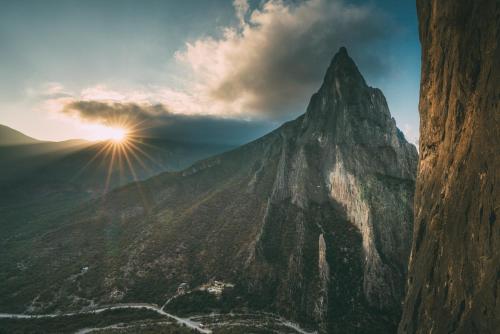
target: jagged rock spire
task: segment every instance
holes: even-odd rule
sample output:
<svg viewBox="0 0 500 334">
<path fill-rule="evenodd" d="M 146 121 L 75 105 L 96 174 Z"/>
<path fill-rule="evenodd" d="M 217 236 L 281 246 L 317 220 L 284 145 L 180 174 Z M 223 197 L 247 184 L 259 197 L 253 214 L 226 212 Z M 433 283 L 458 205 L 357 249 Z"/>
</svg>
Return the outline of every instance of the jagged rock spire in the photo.
<svg viewBox="0 0 500 334">
<path fill-rule="evenodd" d="M 349 55 L 345 47 L 341 47 L 333 58 L 325 75 L 323 83 L 317 93 L 313 95 L 309 104 L 303 126 L 306 131 L 326 134 L 332 140 L 338 142 L 354 142 L 372 145 L 380 145 L 387 142 L 386 133 L 396 133 L 397 131 L 395 123 L 391 116 L 385 97 L 379 89 L 368 86 L 354 61 Z M 374 130 L 379 128 L 384 130 Z"/>
<path fill-rule="evenodd" d="M 347 97 L 351 94 L 348 93 L 353 91 L 357 92 L 360 89 L 366 88 L 367 86 L 366 82 L 352 58 L 349 55 L 345 47 L 341 47 L 334 57 L 326 73 L 321 90 L 325 89 L 329 90 L 328 93 L 331 93 L 331 88 L 334 88 L 333 92 L 338 95 Z"/>
</svg>

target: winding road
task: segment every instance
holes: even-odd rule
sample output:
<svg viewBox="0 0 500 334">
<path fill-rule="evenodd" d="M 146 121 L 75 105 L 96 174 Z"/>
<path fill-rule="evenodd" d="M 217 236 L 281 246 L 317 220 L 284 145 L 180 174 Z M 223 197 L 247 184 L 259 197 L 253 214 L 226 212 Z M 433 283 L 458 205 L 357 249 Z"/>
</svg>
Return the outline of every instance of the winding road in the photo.
<svg viewBox="0 0 500 334">
<path fill-rule="evenodd" d="M 117 304 L 99 307 L 95 309 L 76 312 L 65 313 L 43 314 L 34 315 L 22 314 L 0 313 L 0 319 L 4 318 L 13 319 L 37 319 L 48 318 L 65 317 L 86 314 L 98 314 L 109 310 L 132 309 L 147 309 L 174 320 L 179 324 L 184 325 L 200 333 L 208 334 L 212 333 L 212 330 L 203 327 L 202 323 L 188 318 L 182 318 L 166 312 L 155 304 L 141 303 L 125 303 L 123 304 Z M 298 325 L 280 317 L 277 318 L 282 325 L 294 330 L 298 333 L 303 334 L 314 334 L 317 332 L 308 332 L 304 330 Z M 98 330 L 98 328 L 87 328 L 76 332 L 79 333 L 89 333 L 94 330 Z M 215 316 L 222 315 L 213 313 L 211 316 Z"/>
<path fill-rule="evenodd" d="M 70 316 L 85 314 L 98 314 L 108 310 L 127 309 L 145 309 L 153 311 L 159 314 L 175 320 L 177 323 L 182 324 L 201 333 L 205 333 L 207 334 L 212 333 L 212 331 L 201 327 L 201 323 L 196 322 L 186 318 L 182 318 L 166 312 L 164 311 L 156 305 L 143 303 L 130 303 L 128 304 L 120 304 L 105 306 L 96 309 L 85 311 L 56 314 L 42 314 L 36 315 L 18 314 L 0 313 L 0 318 L 21 319 L 29 319 L 52 318 Z"/>
</svg>

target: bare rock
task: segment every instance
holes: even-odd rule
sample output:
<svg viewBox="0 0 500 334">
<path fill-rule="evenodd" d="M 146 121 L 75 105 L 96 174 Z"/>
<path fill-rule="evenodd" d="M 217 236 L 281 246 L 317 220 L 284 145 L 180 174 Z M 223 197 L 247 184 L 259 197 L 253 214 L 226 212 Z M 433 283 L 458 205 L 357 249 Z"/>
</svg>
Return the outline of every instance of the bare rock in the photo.
<svg viewBox="0 0 500 334">
<path fill-rule="evenodd" d="M 420 102 L 421 132 L 420 143 L 420 160 L 415 203 L 415 228 L 408 282 L 408 291 L 399 333 L 498 333 L 500 322 L 500 227 L 498 220 L 500 205 L 499 184 L 500 166 L 500 4 L 498 0 L 469 1 L 465 0 L 417 0 L 422 48 L 422 76 Z"/>
</svg>

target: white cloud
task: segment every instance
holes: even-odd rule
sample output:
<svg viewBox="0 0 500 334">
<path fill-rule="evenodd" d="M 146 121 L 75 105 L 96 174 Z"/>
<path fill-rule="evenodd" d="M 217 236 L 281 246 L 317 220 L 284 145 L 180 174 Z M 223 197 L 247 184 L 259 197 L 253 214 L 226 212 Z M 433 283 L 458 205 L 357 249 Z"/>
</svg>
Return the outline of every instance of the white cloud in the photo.
<svg viewBox="0 0 500 334">
<path fill-rule="evenodd" d="M 407 140 L 412 143 L 416 145 L 418 150 L 419 133 L 418 129 L 414 129 L 414 128 L 411 124 L 407 123 L 403 124 L 402 132 L 403 132 Z"/>
<path fill-rule="evenodd" d="M 186 44 L 185 49 L 176 53 L 177 60 L 191 70 L 194 81 L 190 83 L 190 88 L 197 102 L 212 113 L 225 114 L 236 116 L 278 117 L 290 111 L 290 107 L 305 104 L 312 92 L 318 88 L 321 79 L 335 51 L 342 45 L 347 45 L 351 49 L 367 48 L 375 41 L 386 36 L 381 14 L 371 7 L 349 5 L 340 0 L 310 0 L 295 5 L 279 0 L 268 0 L 258 8 L 251 11 L 246 0 L 235 0 L 234 5 L 239 24 L 235 27 L 224 27 L 222 38 L 205 37 Z M 377 56 L 365 51 L 362 61 L 378 63 Z"/>
</svg>

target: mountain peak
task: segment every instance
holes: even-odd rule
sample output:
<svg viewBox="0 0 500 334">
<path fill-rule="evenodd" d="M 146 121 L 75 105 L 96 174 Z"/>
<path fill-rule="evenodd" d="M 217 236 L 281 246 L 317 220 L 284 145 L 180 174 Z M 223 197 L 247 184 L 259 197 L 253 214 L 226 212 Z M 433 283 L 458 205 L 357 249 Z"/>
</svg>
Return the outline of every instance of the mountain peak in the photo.
<svg viewBox="0 0 500 334">
<path fill-rule="evenodd" d="M 339 66 L 337 67 L 345 66 L 352 67 L 352 66 L 356 67 L 355 63 L 349 55 L 347 50 L 346 47 L 341 47 L 334 56 L 331 62 L 329 69 L 333 66 Z"/>
<path fill-rule="evenodd" d="M 349 55 L 347 50 L 345 47 L 341 47 L 332 60 L 324 79 L 323 85 L 328 87 L 335 83 L 336 88 L 343 87 L 347 89 L 363 88 L 367 87 L 366 83 L 353 59 Z"/>
<path fill-rule="evenodd" d="M 346 48 L 342 47 L 335 55 L 327 71 L 322 85 L 318 92 L 312 96 L 307 111 L 302 128 L 307 129 L 311 133 L 327 135 L 333 143 L 344 143 L 348 142 L 360 144 L 372 147 L 379 147 L 392 145 L 386 138 L 394 139 L 395 143 L 404 149 L 413 150 L 404 140 L 400 140 L 395 122 L 392 118 L 385 98 L 381 90 L 368 86 L 354 61 L 349 55 Z"/>
<path fill-rule="evenodd" d="M 336 56 L 340 56 L 349 57 L 347 50 L 347 48 L 343 46 L 341 47 L 340 47 L 338 52 L 337 52 Z"/>
</svg>

